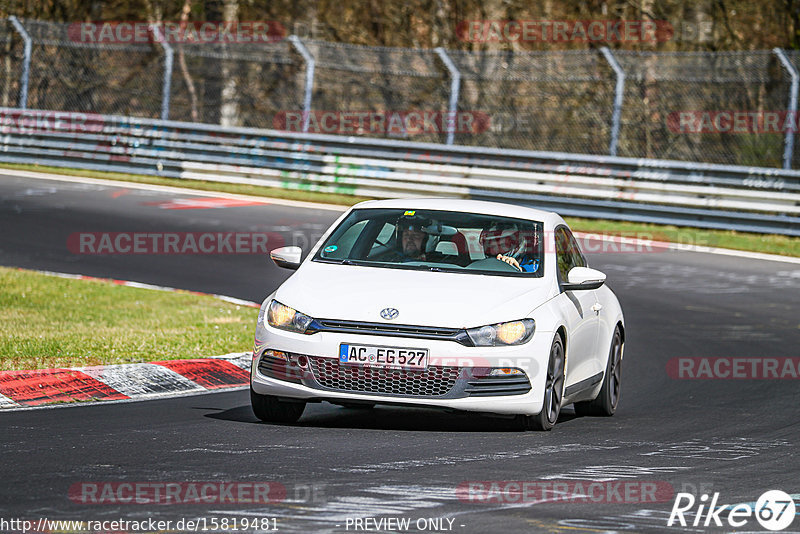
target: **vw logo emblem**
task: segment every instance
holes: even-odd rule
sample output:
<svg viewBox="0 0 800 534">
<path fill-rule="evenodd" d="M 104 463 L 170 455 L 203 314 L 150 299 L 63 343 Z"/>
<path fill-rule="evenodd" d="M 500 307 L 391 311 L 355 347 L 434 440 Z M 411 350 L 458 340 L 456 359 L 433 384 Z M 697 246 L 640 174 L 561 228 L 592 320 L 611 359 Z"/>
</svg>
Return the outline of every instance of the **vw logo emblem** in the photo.
<svg viewBox="0 0 800 534">
<path fill-rule="evenodd" d="M 380 316 L 383 318 L 387 320 L 391 320 L 396 318 L 399 314 L 398 310 L 394 308 L 386 308 L 382 310 L 381 309 Z"/>
</svg>

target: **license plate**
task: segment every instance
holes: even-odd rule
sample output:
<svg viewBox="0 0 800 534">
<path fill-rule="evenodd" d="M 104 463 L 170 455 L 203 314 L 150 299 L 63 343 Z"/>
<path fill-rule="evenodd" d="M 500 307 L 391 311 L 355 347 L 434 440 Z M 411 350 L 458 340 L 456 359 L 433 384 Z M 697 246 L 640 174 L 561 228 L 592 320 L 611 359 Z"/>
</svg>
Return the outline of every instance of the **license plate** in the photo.
<svg viewBox="0 0 800 534">
<path fill-rule="evenodd" d="M 426 369 L 428 364 L 428 350 L 424 349 L 358 345 L 348 344 L 340 344 L 339 362 L 342 364 L 377 367 L 416 369 Z"/>
</svg>

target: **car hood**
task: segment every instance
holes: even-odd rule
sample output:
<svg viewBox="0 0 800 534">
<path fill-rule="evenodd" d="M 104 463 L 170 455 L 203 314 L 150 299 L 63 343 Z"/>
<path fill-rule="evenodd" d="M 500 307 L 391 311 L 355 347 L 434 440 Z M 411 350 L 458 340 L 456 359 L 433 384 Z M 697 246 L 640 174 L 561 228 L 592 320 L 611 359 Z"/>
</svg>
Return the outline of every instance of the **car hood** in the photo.
<svg viewBox="0 0 800 534">
<path fill-rule="evenodd" d="M 541 278 L 529 278 L 420 271 L 307 262 L 277 290 L 275 297 L 278 301 L 312 317 L 321 318 L 399 324 L 423 325 L 458 328 L 468 328 L 499 322 L 523 318 L 534 309 L 555 295 L 557 290 Z M 391 322 L 380 317 L 383 308 L 396 308 L 400 314 Z"/>
</svg>

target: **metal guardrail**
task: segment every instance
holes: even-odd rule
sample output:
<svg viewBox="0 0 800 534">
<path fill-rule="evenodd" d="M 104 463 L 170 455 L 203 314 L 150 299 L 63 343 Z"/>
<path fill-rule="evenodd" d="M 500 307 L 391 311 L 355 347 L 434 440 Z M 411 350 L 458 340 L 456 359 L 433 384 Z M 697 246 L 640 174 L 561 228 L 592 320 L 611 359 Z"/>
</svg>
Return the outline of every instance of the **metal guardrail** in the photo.
<svg viewBox="0 0 800 534">
<path fill-rule="evenodd" d="M 298 133 L 115 116 L 0 108 L 0 162 L 33 164 L 205 180 L 377 197 L 433 195 L 496 200 L 536 206 L 566 215 L 800 236 L 800 171 L 549 152 L 537 152 Z"/>
</svg>

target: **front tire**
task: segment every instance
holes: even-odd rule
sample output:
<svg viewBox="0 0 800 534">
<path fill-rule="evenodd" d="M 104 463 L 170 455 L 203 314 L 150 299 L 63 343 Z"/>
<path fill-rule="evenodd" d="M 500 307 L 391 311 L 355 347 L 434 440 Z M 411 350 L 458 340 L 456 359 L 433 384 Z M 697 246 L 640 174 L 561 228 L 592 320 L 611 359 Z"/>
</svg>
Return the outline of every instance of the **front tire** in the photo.
<svg viewBox="0 0 800 534">
<path fill-rule="evenodd" d="M 565 367 L 565 357 L 562 338 L 557 333 L 551 347 L 545 386 L 543 407 L 539 414 L 532 416 L 522 416 L 524 429 L 546 431 L 551 430 L 557 421 L 561 410 L 565 379 L 564 373 Z"/>
<path fill-rule="evenodd" d="M 281 401 L 276 397 L 268 395 L 262 395 L 255 392 L 251 386 L 251 403 L 253 412 L 257 418 L 264 422 L 281 423 L 294 423 L 300 418 L 305 408 L 306 403 L 302 401 L 296 402 L 289 402 Z"/>
<path fill-rule="evenodd" d="M 582 416 L 613 416 L 619 403 L 621 380 L 621 367 L 623 344 L 621 333 L 618 326 L 614 332 L 602 387 L 597 397 L 593 400 L 574 404 L 576 414 Z"/>
</svg>

